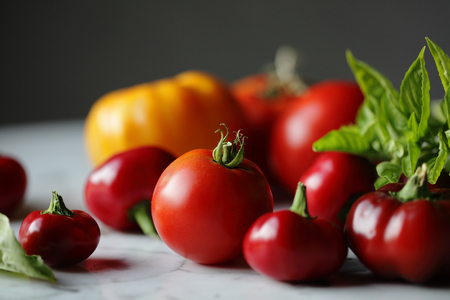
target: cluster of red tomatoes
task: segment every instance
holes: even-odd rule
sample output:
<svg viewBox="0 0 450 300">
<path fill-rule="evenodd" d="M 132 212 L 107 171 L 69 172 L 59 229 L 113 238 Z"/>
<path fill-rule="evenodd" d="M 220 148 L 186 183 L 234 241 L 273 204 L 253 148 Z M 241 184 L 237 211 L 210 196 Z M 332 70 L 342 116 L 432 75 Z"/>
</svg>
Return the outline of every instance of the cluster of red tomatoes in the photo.
<svg viewBox="0 0 450 300">
<path fill-rule="evenodd" d="M 86 203 L 93 215 L 106 225 L 120 231 L 140 230 L 149 235 L 159 236 L 173 251 L 186 258 L 202 264 L 217 264 L 235 259 L 243 255 L 250 266 L 257 271 L 278 280 L 291 281 L 320 279 L 336 272 L 345 261 L 349 245 L 366 266 L 378 274 L 388 277 L 401 277 L 414 282 L 428 280 L 450 265 L 450 259 L 446 258 L 450 248 L 450 241 L 439 234 L 430 237 L 431 232 L 450 232 L 450 207 L 447 202 L 399 201 L 392 194 L 400 191 L 401 184 L 373 192 L 376 174 L 374 165 L 365 159 L 348 154 L 331 152 L 320 154 L 312 151 L 312 143 L 330 131 L 353 122 L 364 97 L 354 82 L 340 81 L 325 81 L 312 84 L 300 93 L 294 93 L 281 85 L 270 85 L 268 76 L 261 74 L 243 79 L 232 85 L 233 94 L 241 105 L 247 120 L 246 138 L 239 130 L 233 140 L 229 140 L 229 131 L 225 124 L 216 131 L 222 136 L 215 150 L 198 149 L 189 151 L 177 158 L 163 149 L 155 146 L 141 146 L 116 154 L 97 167 L 89 174 L 85 188 Z M 54 192 L 49 210 L 32 214 L 25 219 L 20 230 L 19 239 L 27 254 L 41 254 L 45 262 L 53 266 L 72 264 L 87 258 L 96 249 L 100 234 L 97 223 L 85 213 L 67 210 L 60 196 Z M 51 217 L 77 218 L 83 233 L 69 238 L 78 239 L 83 251 L 63 246 L 65 236 L 60 226 L 52 226 Z M 295 197 L 289 210 L 275 211 L 271 184 L 281 184 Z M 53 228 L 51 235 L 57 237 L 54 244 L 41 245 L 31 229 L 33 222 L 43 218 Z M 412 225 L 422 219 L 436 221 L 427 228 Z M 421 206 L 421 214 L 409 212 L 407 205 Z M 414 229 L 419 238 L 412 238 Z M 424 242 L 432 246 L 423 248 Z M 1 213 L 7 210 L 0 206 Z M 77 257 L 73 261 L 66 257 Z M 411 208 L 415 212 L 420 208 Z"/>
<path fill-rule="evenodd" d="M 351 195 L 372 190 L 375 174 L 373 166 L 364 159 L 341 153 L 329 153 L 320 156 L 311 149 L 312 143 L 330 130 L 352 122 L 363 97 L 356 83 L 340 81 L 321 82 L 310 87 L 300 96 L 284 92 L 282 86 L 274 99 L 265 99 L 268 78 L 257 74 L 238 82 L 232 86 L 234 95 L 241 103 L 249 124 L 247 140 L 239 130 L 234 140 L 228 141 L 229 133 L 226 125 L 218 130 L 222 137 L 214 150 L 198 149 L 189 151 L 177 158 L 159 147 L 149 146 L 138 147 L 115 155 L 93 170 L 86 181 L 85 196 L 89 210 L 102 222 L 116 230 L 142 230 L 147 234 L 158 235 L 173 251 L 186 258 L 202 264 L 216 264 L 226 262 L 244 255 L 248 263 L 256 270 L 280 280 L 305 280 L 322 278 L 336 271 L 343 263 L 347 255 L 347 244 L 338 215 Z M 311 188 L 298 190 L 291 211 L 273 212 L 273 197 L 270 183 L 278 179 L 288 189 L 295 193 L 300 178 Z M 320 218 L 311 218 L 306 207 L 307 196 L 311 214 Z"/>
</svg>

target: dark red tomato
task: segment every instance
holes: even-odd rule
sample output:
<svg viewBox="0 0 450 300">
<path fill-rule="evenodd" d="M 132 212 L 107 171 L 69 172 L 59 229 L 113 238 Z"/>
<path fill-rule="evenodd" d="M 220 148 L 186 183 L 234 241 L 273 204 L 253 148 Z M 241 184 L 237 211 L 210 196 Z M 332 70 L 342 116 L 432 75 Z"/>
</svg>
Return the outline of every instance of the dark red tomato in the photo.
<svg viewBox="0 0 450 300">
<path fill-rule="evenodd" d="M 11 157 L 5 156 L 0 156 L 0 213 L 7 215 L 11 213 L 16 209 L 23 203 L 27 182 L 27 178 L 26 173 L 24 169 L 20 163 L 15 159 Z"/>
<path fill-rule="evenodd" d="M 159 147 L 149 146 L 144 146 L 120 153 L 112 157 L 92 171 L 88 177 L 85 189 L 85 197 L 87 205 L 93 215 L 106 225 L 116 230 L 125 231 L 138 230 L 139 226 L 145 234 L 153 235 L 154 230 L 151 218 L 151 201 L 155 185 L 164 169 L 175 159 L 175 157 Z"/>
<path fill-rule="evenodd" d="M 289 90 L 288 87 L 282 86 L 277 78 L 267 73 L 262 73 L 245 77 L 233 83 L 230 87 L 233 95 L 240 105 L 245 115 L 247 128 L 245 133 L 250 137 L 246 144 L 246 157 L 256 163 L 261 169 L 268 179 L 272 179 L 272 175 L 268 164 L 268 160 L 270 133 L 274 122 L 278 115 L 286 108 L 287 104 L 298 96 L 298 92 Z"/>
<path fill-rule="evenodd" d="M 357 197 L 374 190 L 374 184 L 377 178 L 376 167 L 365 158 L 345 153 L 335 152 L 326 152 L 320 154 L 315 160 L 313 164 L 304 172 L 300 179 L 307 187 L 306 193 L 309 212 L 311 216 L 328 219 L 337 222 L 343 222 L 347 213 L 350 208 L 352 200 L 355 201 Z"/>
<path fill-rule="evenodd" d="M 364 265 L 380 276 L 388 278 L 401 278 L 413 282 L 426 282 L 440 275 L 449 274 L 450 266 L 450 241 L 449 237 L 450 229 L 450 189 L 443 189 L 429 190 L 428 185 L 421 185 L 419 179 L 415 184 L 412 177 L 407 184 L 395 183 L 384 186 L 376 191 L 364 195 L 355 202 L 348 215 L 346 222 L 346 230 L 351 248 Z"/>
<path fill-rule="evenodd" d="M 280 281 L 301 281 L 322 279 L 336 272 L 343 264 L 347 256 L 348 246 L 342 228 L 329 220 L 318 218 L 311 218 L 307 211 L 304 187 L 301 183 L 293 204 L 290 210 L 284 210 L 266 214 L 258 218 L 246 234 L 243 245 L 244 256 L 249 265 L 258 272 Z"/>
<path fill-rule="evenodd" d="M 312 150 L 312 144 L 333 129 L 337 129 L 344 125 L 354 123 L 356 114 L 363 101 L 363 95 L 358 85 L 354 82 L 338 81 L 322 81 L 309 87 L 299 100 L 291 103 L 275 122 L 271 137 L 270 152 L 271 165 L 276 176 L 287 189 L 294 193 L 299 179 L 302 175 L 312 164 L 319 154 Z"/>
<path fill-rule="evenodd" d="M 95 251 L 100 239 L 100 230 L 96 221 L 88 214 L 79 210 L 70 210 L 65 207 L 62 197 L 54 192 L 49 209 L 45 211 L 35 211 L 28 215 L 24 220 L 19 231 L 19 241 L 27 255 L 40 255 L 46 264 L 53 267 L 60 267 L 72 265 L 80 262 L 86 259 Z"/>
<path fill-rule="evenodd" d="M 155 188 L 152 204 L 152 214 L 155 226 L 161 238 L 173 251 L 190 260 L 203 264 L 216 264 L 232 260 L 242 255 L 242 244 L 246 231 L 258 217 L 273 210 L 273 200 L 271 190 L 265 177 L 254 163 L 243 157 L 243 144 L 237 155 L 235 151 L 238 143 L 244 142 L 235 140 L 234 144 L 226 143 L 226 135 L 214 151 L 201 149 L 191 151 L 177 158 L 162 174 Z"/>
</svg>

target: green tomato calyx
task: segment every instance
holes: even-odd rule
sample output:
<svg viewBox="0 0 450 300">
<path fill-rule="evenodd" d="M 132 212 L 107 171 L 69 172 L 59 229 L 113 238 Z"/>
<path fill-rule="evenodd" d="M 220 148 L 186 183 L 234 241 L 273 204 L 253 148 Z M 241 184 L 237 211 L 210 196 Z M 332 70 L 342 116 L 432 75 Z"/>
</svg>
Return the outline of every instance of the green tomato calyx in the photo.
<svg viewBox="0 0 450 300">
<path fill-rule="evenodd" d="M 440 198 L 440 194 L 433 194 L 430 190 L 427 180 L 427 172 L 428 168 L 425 162 L 422 166 L 418 167 L 415 172 L 408 180 L 404 187 L 400 191 L 396 193 L 392 193 L 398 200 L 404 203 L 410 201 L 421 199 L 436 200 L 434 199 Z"/>
<path fill-rule="evenodd" d="M 298 185 L 294 198 L 293 203 L 290 208 L 290 212 L 291 211 L 307 219 L 314 219 L 317 217 L 311 217 L 308 211 L 306 193 L 306 186 L 301 182 L 299 182 Z"/>
<path fill-rule="evenodd" d="M 216 130 L 216 133 L 220 131 L 221 138 L 217 146 L 213 151 L 213 160 L 218 163 L 228 168 L 235 168 L 240 165 L 244 158 L 244 150 L 245 138 L 248 138 L 242 135 L 241 130 L 236 131 L 236 139 L 232 142 L 227 141 L 229 130 L 225 123 L 219 125 L 222 125 L 226 128 L 226 132 L 225 136 L 221 129 Z M 238 149 L 238 145 L 240 146 Z"/>
<path fill-rule="evenodd" d="M 49 208 L 46 210 L 41 212 L 41 214 L 56 214 L 71 217 L 74 215 L 74 212 L 68 209 L 65 205 L 62 196 L 58 194 L 57 193 L 56 191 L 52 191 L 52 196 Z"/>
</svg>

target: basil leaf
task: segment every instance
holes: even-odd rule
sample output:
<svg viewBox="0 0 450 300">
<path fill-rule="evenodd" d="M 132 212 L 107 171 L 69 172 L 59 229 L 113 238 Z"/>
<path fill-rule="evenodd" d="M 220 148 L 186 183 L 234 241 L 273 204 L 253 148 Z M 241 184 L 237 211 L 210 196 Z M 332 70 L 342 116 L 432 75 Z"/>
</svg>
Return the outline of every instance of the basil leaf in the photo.
<svg viewBox="0 0 450 300">
<path fill-rule="evenodd" d="M 428 182 L 432 184 L 436 183 L 436 182 L 445 166 L 447 162 L 449 151 L 447 135 L 442 133 L 442 130 L 439 134 L 439 147 L 438 156 L 434 157 L 427 162 L 428 168 L 427 172 Z"/>
<path fill-rule="evenodd" d="M 395 99 L 398 99 L 398 93 L 391 83 L 387 78 L 372 67 L 365 63 L 356 59 L 352 54 L 350 50 L 347 50 L 346 55 L 347 61 L 353 72 L 356 80 L 358 83 L 363 93 L 366 97 L 370 95 L 378 100 L 384 95 L 391 101 L 395 101 Z"/>
<path fill-rule="evenodd" d="M 446 118 L 447 124 L 450 129 L 450 85 L 447 89 L 445 94 L 443 104 L 442 102 L 443 113 Z"/>
<path fill-rule="evenodd" d="M 450 58 L 446 55 L 442 49 L 428 38 L 426 38 L 427 43 L 431 53 L 435 61 L 441 80 L 443 86 L 445 91 L 449 90 L 450 82 Z"/>
<path fill-rule="evenodd" d="M 425 47 L 424 47 L 417 58 L 406 73 L 401 85 L 400 92 L 400 103 L 404 114 L 409 116 L 409 115 L 414 114 L 416 120 L 419 120 L 419 124 L 416 132 L 414 132 L 416 141 L 417 140 L 424 136 L 427 130 L 428 122 L 430 115 L 430 94 L 429 96 L 430 85 L 428 73 L 425 67 L 424 55 Z"/>
<path fill-rule="evenodd" d="M 15 237 L 13 231 L 10 226 L 9 219 L 4 215 L 0 213 L 0 269 L 12 272 L 24 274 L 30 277 L 48 280 L 52 282 L 57 282 L 50 268 L 46 265 L 44 263 L 41 257 L 37 255 L 26 255 L 25 251 Z"/>
<path fill-rule="evenodd" d="M 407 154 L 403 157 L 401 161 L 402 163 L 402 170 L 405 175 L 409 178 L 413 175 L 417 166 L 421 150 L 419 146 L 416 143 L 412 141 L 408 141 L 407 144 Z M 414 114 L 411 115 L 414 116 Z"/>
<path fill-rule="evenodd" d="M 377 172 L 380 177 L 381 178 L 385 178 L 381 180 L 376 180 L 380 182 L 378 182 L 375 187 L 378 188 L 382 181 L 386 183 L 393 183 L 398 182 L 399 179 L 402 173 L 402 167 L 397 163 L 385 161 L 378 164 L 376 167 Z"/>
<path fill-rule="evenodd" d="M 313 150 L 318 152 L 331 151 L 342 151 L 355 154 L 362 155 L 366 155 L 370 154 L 370 144 L 366 138 L 360 134 L 358 126 L 350 125 L 352 126 L 343 126 L 338 130 L 333 130 L 317 141 L 313 145 Z"/>
</svg>

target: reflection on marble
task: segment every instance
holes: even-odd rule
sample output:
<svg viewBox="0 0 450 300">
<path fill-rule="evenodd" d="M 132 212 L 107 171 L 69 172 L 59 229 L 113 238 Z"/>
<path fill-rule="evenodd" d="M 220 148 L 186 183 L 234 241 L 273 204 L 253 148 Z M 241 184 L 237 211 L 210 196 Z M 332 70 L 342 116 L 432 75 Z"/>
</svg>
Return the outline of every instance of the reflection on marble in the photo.
<svg viewBox="0 0 450 300">
<path fill-rule="evenodd" d="M 72 267 L 61 269 L 53 269 L 57 280 L 56 284 L 6 272 L 0 271 L 0 300 L 43 299 L 47 300 L 88 299 L 277 299 L 384 299 L 450 299 L 450 286 L 437 284 L 429 286 L 414 285 L 400 281 L 384 281 L 377 278 L 363 266 L 351 252 L 341 270 L 329 278 L 320 282 L 298 283 L 287 283 L 274 281 L 253 271 L 242 258 L 227 264 L 208 266 L 197 264 L 178 256 L 159 240 L 153 239 L 137 233 L 127 234 L 113 231 L 101 224 L 102 236 L 98 248 L 89 259 Z M 4 153 L 13 153 L 24 163 L 30 181 L 25 204 L 13 217 L 11 224 L 16 234 L 24 217 L 31 211 L 48 208 L 52 189 L 57 189 L 63 196 L 67 206 L 73 209 L 86 209 L 83 198 L 83 186 L 90 168 L 85 156 L 82 141 L 83 123 L 80 121 L 0 128 L 0 144 Z M 290 203 L 277 200 L 276 209 L 286 208 Z"/>
</svg>

